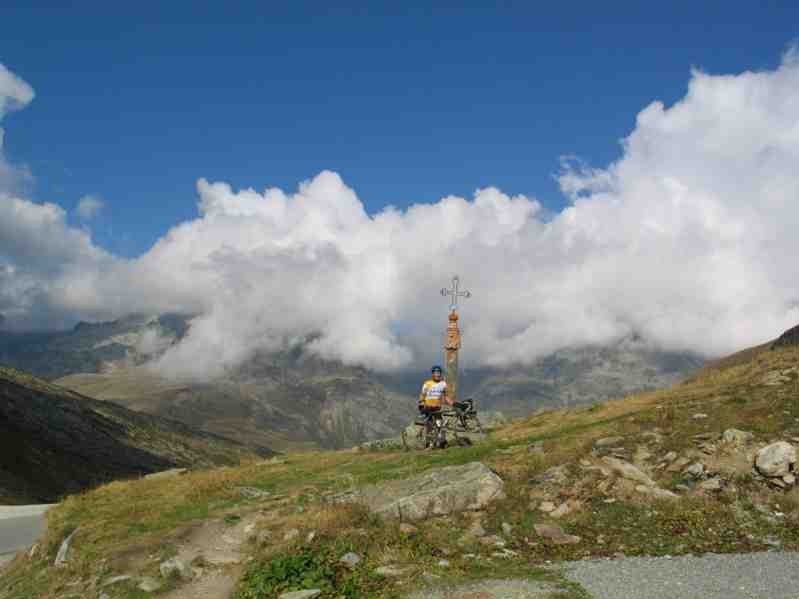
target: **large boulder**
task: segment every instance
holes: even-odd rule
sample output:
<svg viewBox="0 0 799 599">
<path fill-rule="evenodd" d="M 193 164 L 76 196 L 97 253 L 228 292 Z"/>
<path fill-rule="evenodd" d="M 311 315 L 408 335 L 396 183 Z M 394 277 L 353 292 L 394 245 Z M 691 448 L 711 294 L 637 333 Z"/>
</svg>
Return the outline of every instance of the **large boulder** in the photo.
<svg viewBox="0 0 799 599">
<path fill-rule="evenodd" d="M 415 521 L 430 517 L 471 510 L 481 510 L 493 501 L 504 498 L 504 483 L 497 475 L 482 463 L 474 462 L 463 465 L 445 467 L 428 471 L 420 475 L 405 479 L 390 481 L 366 487 L 348 495 L 345 501 L 354 501 L 363 503 L 373 512 L 381 516 L 397 518 L 404 521 Z"/>
<path fill-rule="evenodd" d="M 656 486 L 656 483 L 644 472 L 632 464 L 623 460 L 608 456 L 601 459 L 615 472 L 623 478 L 651 487 Z"/>
<path fill-rule="evenodd" d="M 784 441 L 778 441 L 760 449 L 756 454 L 755 465 L 758 471 L 765 476 L 770 477 L 780 477 L 789 473 L 793 464 L 797 461 L 797 454 L 795 449 L 791 444 Z"/>
</svg>

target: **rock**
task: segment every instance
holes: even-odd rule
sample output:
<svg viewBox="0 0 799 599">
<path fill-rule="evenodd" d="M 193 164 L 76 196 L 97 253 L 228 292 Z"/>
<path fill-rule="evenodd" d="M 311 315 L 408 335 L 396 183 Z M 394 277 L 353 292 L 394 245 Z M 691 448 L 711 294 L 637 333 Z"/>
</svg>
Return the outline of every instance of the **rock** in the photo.
<svg viewBox="0 0 799 599">
<path fill-rule="evenodd" d="M 552 467 L 534 477 L 533 481 L 537 483 L 547 483 L 562 484 L 566 482 L 568 478 L 565 465 Z"/>
<path fill-rule="evenodd" d="M 192 577 L 192 574 L 189 568 L 180 560 L 176 558 L 172 558 L 161 563 L 159 569 L 163 578 L 168 578 L 177 574 L 181 578 L 187 579 Z"/>
<path fill-rule="evenodd" d="M 348 567 L 353 568 L 357 566 L 363 559 L 357 554 L 353 552 L 349 552 L 342 556 L 339 561 Z"/>
<path fill-rule="evenodd" d="M 707 480 L 699 484 L 699 489 L 706 491 L 718 491 L 722 489 L 723 485 L 722 479 L 718 477 L 714 477 Z"/>
<path fill-rule="evenodd" d="M 37 556 L 39 549 L 39 545 L 40 544 L 36 543 L 31 546 L 31 547 L 28 553 L 28 557 L 29 559 L 33 559 Z"/>
<path fill-rule="evenodd" d="M 445 559 L 442 559 L 438 561 L 438 566 L 444 568 L 446 568 L 450 566 L 450 561 Z"/>
<path fill-rule="evenodd" d="M 120 575 L 111 578 L 103 582 L 100 586 L 103 588 L 117 584 L 121 582 L 127 581 L 132 579 L 132 575 Z"/>
<path fill-rule="evenodd" d="M 581 539 L 578 536 L 566 534 L 561 527 L 549 524 L 535 524 L 534 528 L 537 534 L 542 537 L 550 540 L 556 544 L 572 544 L 579 543 Z"/>
<path fill-rule="evenodd" d="M 376 568 L 375 572 L 380 575 L 387 577 L 398 577 L 410 572 L 411 568 L 405 567 L 405 568 L 394 566 L 384 566 Z"/>
<path fill-rule="evenodd" d="M 648 459 L 652 457 L 652 453 L 644 446 L 640 445 L 636 449 L 636 451 L 633 457 L 633 460 L 636 464 L 641 465 L 645 463 Z"/>
<path fill-rule="evenodd" d="M 485 546 L 505 547 L 505 543 L 503 539 L 496 535 L 491 535 L 489 536 L 485 536 L 478 539 L 479 543 Z"/>
<path fill-rule="evenodd" d="M 650 440 L 654 443 L 658 443 L 662 442 L 662 434 L 656 431 L 647 431 L 642 433 L 642 437 Z"/>
<path fill-rule="evenodd" d="M 624 440 L 624 438 L 620 436 L 616 436 L 614 437 L 609 437 L 597 439 L 594 443 L 594 447 L 599 448 L 611 447 L 616 445 Z"/>
<path fill-rule="evenodd" d="M 569 507 L 565 501 L 549 514 L 552 517 L 558 519 L 565 516 L 569 513 Z"/>
<path fill-rule="evenodd" d="M 418 528 L 413 525 L 409 523 L 401 523 L 399 527 L 399 531 L 404 534 L 408 535 L 412 535 L 418 533 Z"/>
<path fill-rule="evenodd" d="M 103 592 L 103 593 L 100 594 L 98 599 L 111 599 L 109 594 Z"/>
<path fill-rule="evenodd" d="M 297 528 L 292 528 L 285 532 L 283 539 L 285 542 L 291 541 L 295 539 L 299 536 L 300 532 Z"/>
<path fill-rule="evenodd" d="M 782 477 L 782 479 L 786 484 L 790 485 L 794 485 L 796 481 L 796 477 L 792 474 L 787 474 Z"/>
<path fill-rule="evenodd" d="M 313 542 L 313 541 L 316 537 L 316 532 L 314 531 L 310 531 L 306 537 L 306 544 L 309 544 Z"/>
<path fill-rule="evenodd" d="M 143 477 L 146 479 L 158 479 L 169 478 L 181 475 L 187 472 L 187 468 L 173 468 L 175 469 L 164 470 L 164 471 L 148 474 Z"/>
<path fill-rule="evenodd" d="M 283 593 L 278 596 L 278 599 L 312 599 L 322 594 L 320 589 L 308 589 L 310 590 L 305 590 Z"/>
<path fill-rule="evenodd" d="M 463 465 L 438 468 L 410 478 L 393 480 L 361 489 L 350 496 L 349 500 L 364 503 L 370 511 L 384 517 L 398 518 L 404 521 L 416 521 L 431 517 L 466 511 L 481 510 L 494 501 L 505 497 L 503 481 L 492 471 L 480 462 L 474 462 Z"/>
<path fill-rule="evenodd" d="M 666 468 L 666 472 L 674 473 L 676 472 L 680 472 L 685 466 L 691 462 L 691 459 L 687 457 L 681 457 L 675 461 L 670 465 Z"/>
<path fill-rule="evenodd" d="M 636 485 L 635 490 L 642 494 L 647 495 L 656 499 L 679 499 L 678 495 L 668 490 L 657 487 L 652 487 L 644 485 Z"/>
<path fill-rule="evenodd" d="M 506 522 L 502 522 L 501 526 L 503 533 L 507 536 L 511 536 L 512 533 L 514 528 L 513 526 Z"/>
<path fill-rule="evenodd" d="M 527 449 L 529 453 L 538 454 L 544 454 L 543 441 L 539 441 L 530 445 L 529 445 Z"/>
<path fill-rule="evenodd" d="M 677 458 L 678 454 L 674 451 L 669 451 L 662 459 L 663 461 L 671 463 L 672 462 Z"/>
<path fill-rule="evenodd" d="M 682 473 L 693 477 L 698 479 L 702 477 L 705 471 L 704 465 L 699 462 L 694 462 L 685 469 Z"/>
<path fill-rule="evenodd" d="M 270 541 L 272 532 L 266 529 L 262 529 L 255 536 L 255 540 L 256 544 L 260 546 L 265 545 Z"/>
<path fill-rule="evenodd" d="M 743 431 L 736 429 L 728 429 L 723 432 L 722 437 L 723 442 L 733 445 L 740 446 L 745 445 L 753 439 L 754 435 L 750 432 Z"/>
<path fill-rule="evenodd" d="M 708 415 L 704 413 L 697 413 L 692 416 L 692 419 L 699 420 L 708 418 Z"/>
<path fill-rule="evenodd" d="M 624 478 L 649 486 L 656 486 L 654 481 L 650 478 L 642 471 L 634 465 L 622 460 L 608 456 L 602 458 L 603 462 L 610 466 L 612 470 L 620 475 Z"/>
<path fill-rule="evenodd" d="M 254 487 L 238 487 L 239 494 L 246 498 L 251 499 L 257 499 L 269 496 L 271 494 L 270 492 L 261 490 Z"/>
<path fill-rule="evenodd" d="M 550 516 L 554 518 L 560 518 L 577 511 L 583 506 L 579 501 L 570 499 L 563 503 L 550 513 Z"/>
<path fill-rule="evenodd" d="M 789 443 L 783 441 L 779 441 L 766 446 L 756 453 L 755 465 L 758 471 L 765 476 L 772 477 L 780 477 L 788 474 L 792 466 L 797 460 L 797 456 L 795 448 Z"/>
<path fill-rule="evenodd" d="M 148 576 L 144 576 L 139 579 L 139 583 L 137 586 L 138 589 L 149 593 L 157 591 L 163 586 L 157 579 Z"/>
<path fill-rule="evenodd" d="M 486 532 L 480 522 L 474 522 L 469 528 L 467 532 L 471 535 L 478 538 L 485 536 Z"/>
<path fill-rule="evenodd" d="M 550 513 L 556 509 L 556 505 L 551 501 L 543 501 L 538 507 L 539 511 L 546 513 Z"/>
<path fill-rule="evenodd" d="M 79 529 L 76 528 L 72 533 L 65 538 L 58 550 L 54 563 L 55 567 L 62 568 L 67 566 L 69 556 L 69 552 L 73 538 Z"/>
</svg>

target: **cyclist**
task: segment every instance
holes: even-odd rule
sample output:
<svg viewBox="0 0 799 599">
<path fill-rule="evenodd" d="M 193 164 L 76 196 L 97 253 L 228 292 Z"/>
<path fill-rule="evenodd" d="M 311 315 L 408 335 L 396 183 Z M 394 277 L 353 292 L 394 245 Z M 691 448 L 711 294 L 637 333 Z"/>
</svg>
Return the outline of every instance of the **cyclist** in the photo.
<svg viewBox="0 0 799 599">
<path fill-rule="evenodd" d="M 443 401 L 452 407 L 453 403 L 447 393 L 447 385 L 442 376 L 442 368 L 439 366 L 434 366 L 431 370 L 431 379 L 424 382 L 419 398 L 418 405 L 420 413 L 425 416 L 425 448 L 428 448 L 431 429 L 435 421 L 440 421 Z"/>
</svg>

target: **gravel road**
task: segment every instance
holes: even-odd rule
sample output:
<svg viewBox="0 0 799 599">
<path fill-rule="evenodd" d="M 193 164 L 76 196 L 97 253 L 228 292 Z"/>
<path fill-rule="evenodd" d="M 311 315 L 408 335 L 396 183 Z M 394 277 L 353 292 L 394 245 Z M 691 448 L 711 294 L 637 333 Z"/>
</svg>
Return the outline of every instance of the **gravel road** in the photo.
<svg viewBox="0 0 799 599">
<path fill-rule="evenodd" d="M 51 505 L 32 505 L 30 506 L 0 506 L 0 566 L 13 557 L 16 551 L 29 545 L 44 532 L 44 514 Z"/>
<path fill-rule="evenodd" d="M 671 557 L 633 557 L 609 560 L 588 560 L 565 565 L 565 573 L 568 579 L 581 585 L 593 599 L 797 599 L 799 595 L 799 553 L 770 551 L 762 553 Z"/>
</svg>

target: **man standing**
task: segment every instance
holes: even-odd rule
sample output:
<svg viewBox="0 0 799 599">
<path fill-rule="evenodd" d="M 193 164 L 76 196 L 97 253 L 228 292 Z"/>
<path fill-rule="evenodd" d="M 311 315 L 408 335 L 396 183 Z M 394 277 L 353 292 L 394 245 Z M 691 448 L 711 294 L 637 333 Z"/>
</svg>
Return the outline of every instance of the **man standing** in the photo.
<svg viewBox="0 0 799 599">
<path fill-rule="evenodd" d="M 420 413 L 426 416 L 425 447 L 429 446 L 430 434 L 434 421 L 440 421 L 443 402 L 445 402 L 449 405 L 454 405 L 447 393 L 447 385 L 442 376 L 442 370 L 440 366 L 434 366 L 431 370 L 431 379 L 427 381 L 423 384 L 418 403 Z M 441 440 L 437 439 L 439 445 L 442 445 Z"/>
</svg>

